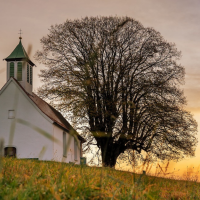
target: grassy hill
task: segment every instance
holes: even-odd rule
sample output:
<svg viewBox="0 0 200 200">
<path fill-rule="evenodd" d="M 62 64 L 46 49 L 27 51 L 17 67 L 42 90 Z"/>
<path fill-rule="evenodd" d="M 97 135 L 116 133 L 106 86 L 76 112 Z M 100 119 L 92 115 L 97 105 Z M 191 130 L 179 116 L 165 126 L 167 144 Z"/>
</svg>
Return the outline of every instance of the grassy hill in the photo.
<svg viewBox="0 0 200 200">
<path fill-rule="evenodd" d="M 0 164 L 0 199 L 10 200 L 23 199 L 54 199 L 58 200 L 63 199 L 75 199 L 79 200 L 84 199 L 149 199 L 200 199 L 200 183 L 189 181 L 180 181 L 135 174 L 128 172 L 123 172 L 108 168 L 99 168 L 95 167 L 79 166 L 71 164 L 52 162 L 45 162 L 33 160 L 23 160 L 8 158 L 2 158 Z"/>
</svg>

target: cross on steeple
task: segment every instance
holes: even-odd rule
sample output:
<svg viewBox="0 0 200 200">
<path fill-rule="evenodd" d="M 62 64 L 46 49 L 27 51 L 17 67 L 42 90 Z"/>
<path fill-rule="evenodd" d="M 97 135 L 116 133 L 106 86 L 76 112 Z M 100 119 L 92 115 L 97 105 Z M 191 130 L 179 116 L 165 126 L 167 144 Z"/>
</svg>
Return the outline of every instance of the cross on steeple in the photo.
<svg viewBox="0 0 200 200">
<path fill-rule="evenodd" d="M 21 31 L 17 34 L 20 34 L 19 40 L 20 39 L 21 40 L 22 39 L 21 35 L 22 34 L 22 30 L 20 29 L 19 31 Z"/>
</svg>

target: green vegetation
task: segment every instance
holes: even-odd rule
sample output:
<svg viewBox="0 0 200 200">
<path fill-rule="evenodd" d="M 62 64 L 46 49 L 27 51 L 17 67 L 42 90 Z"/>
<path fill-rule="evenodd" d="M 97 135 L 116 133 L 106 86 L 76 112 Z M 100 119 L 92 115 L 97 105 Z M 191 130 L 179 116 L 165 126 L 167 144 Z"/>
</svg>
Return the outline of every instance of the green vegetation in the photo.
<svg viewBox="0 0 200 200">
<path fill-rule="evenodd" d="M 189 181 L 181 181 L 161 178 L 142 175 L 119 171 L 109 168 L 102 168 L 82 166 L 71 164 L 52 162 L 48 162 L 33 160 L 22 160 L 11 158 L 2 158 L 0 164 L 1 164 L 0 183 L 0 199 L 10 200 L 15 199 L 57 199 L 55 200 L 64 199 L 200 199 L 200 183 Z"/>
</svg>

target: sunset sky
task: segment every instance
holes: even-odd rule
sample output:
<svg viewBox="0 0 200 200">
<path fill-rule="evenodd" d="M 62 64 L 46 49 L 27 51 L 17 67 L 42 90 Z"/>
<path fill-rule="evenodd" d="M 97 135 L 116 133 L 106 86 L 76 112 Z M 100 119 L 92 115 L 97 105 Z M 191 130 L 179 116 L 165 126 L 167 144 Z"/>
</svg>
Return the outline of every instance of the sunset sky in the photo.
<svg viewBox="0 0 200 200">
<path fill-rule="evenodd" d="M 87 16 L 129 16 L 140 22 L 146 27 L 151 27 L 160 32 L 163 37 L 169 42 L 175 43 L 177 47 L 182 53 L 182 57 L 180 63 L 185 67 L 186 73 L 184 89 L 185 96 L 187 97 L 188 103 L 186 109 L 192 113 L 200 125 L 200 22 L 200 0 L 47 0 L 0 0 L 0 82 L 0 88 L 6 83 L 6 61 L 2 61 L 14 50 L 19 41 L 19 30 L 22 29 L 22 44 L 26 50 L 31 43 L 32 47 L 30 58 L 38 66 L 34 69 L 33 88 L 36 92 L 41 83 L 38 77 L 39 72 L 44 67 L 35 61 L 34 56 L 36 51 L 41 49 L 40 40 L 43 36 L 46 36 L 51 25 L 63 23 L 67 19 L 75 19 Z M 171 164 L 171 168 L 180 169 L 182 173 L 187 167 L 194 166 L 196 169 L 200 164 L 200 143 L 197 147 L 195 158 L 188 158 L 178 163 Z M 200 129 L 199 130 L 198 137 L 200 141 Z"/>
</svg>

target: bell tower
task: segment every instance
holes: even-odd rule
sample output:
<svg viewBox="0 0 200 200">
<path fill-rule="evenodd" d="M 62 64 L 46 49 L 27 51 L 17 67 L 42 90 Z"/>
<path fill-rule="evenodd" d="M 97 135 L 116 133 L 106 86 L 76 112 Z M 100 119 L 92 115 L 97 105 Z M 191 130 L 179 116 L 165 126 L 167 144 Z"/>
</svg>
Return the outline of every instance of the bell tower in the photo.
<svg viewBox="0 0 200 200">
<path fill-rule="evenodd" d="M 21 41 L 22 39 L 21 35 L 19 38 L 19 43 L 13 51 L 8 57 L 3 60 L 6 60 L 7 62 L 7 81 L 12 77 L 16 79 L 26 91 L 27 92 L 31 94 L 32 93 L 33 77 L 33 66 L 35 66 L 35 64 L 29 59 L 28 55 L 25 50 L 23 46 Z"/>
</svg>

